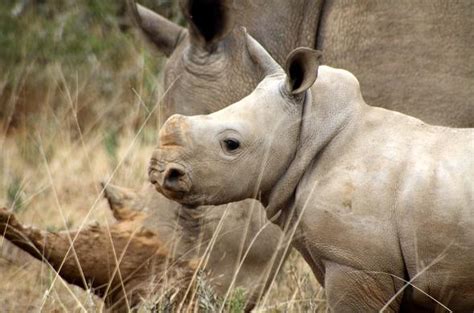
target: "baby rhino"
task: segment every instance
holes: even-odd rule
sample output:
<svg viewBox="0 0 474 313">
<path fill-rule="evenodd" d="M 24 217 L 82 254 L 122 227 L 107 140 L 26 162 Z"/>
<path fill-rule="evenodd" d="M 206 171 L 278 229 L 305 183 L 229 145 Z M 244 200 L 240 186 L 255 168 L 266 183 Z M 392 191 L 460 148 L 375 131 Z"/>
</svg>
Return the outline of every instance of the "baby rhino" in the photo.
<svg viewBox="0 0 474 313">
<path fill-rule="evenodd" d="M 362 98 L 357 79 L 347 71 L 319 65 L 319 52 L 306 48 L 295 49 L 287 58 L 285 69 L 281 68 L 253 38 L 247 36 L 247 49 L 257 71 L 263 71 L 265 78 L 249 96 L 222 110 L 206 116 L 171 116 L 160 132 L 160 147 L 153 153 L 148 175 L 158 191 L 170 198 L 190 207 L 206 204 L 220 204 L 250 198 L 260 199 L 266 208 L 267 216 L 293 237 L 292 242 L 309 264 L 320 283 L 325 287 L 330 309 L 335 312 L 408 312 L 441 311 L 472 312 L 474 308 L 474 217 L 473 198 L 474 158 L 474 133 L 472 129 L 453 129 L 430 126 L 417 119 L 395 112 L 367 105 Z"/>
</svg>

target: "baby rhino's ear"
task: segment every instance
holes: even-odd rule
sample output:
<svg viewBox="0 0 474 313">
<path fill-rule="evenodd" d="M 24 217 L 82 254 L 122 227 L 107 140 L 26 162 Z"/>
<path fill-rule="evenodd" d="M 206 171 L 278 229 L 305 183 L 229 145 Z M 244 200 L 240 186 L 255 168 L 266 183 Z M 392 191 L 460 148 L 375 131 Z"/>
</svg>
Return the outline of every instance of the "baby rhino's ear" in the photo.
<svg viewBox="0 0 474 313">
<path fill-rule="evenodd" d="M 304 47 L 300 47 L 292 51 L 288 56 L 286 61 L 285 70 L 287 76 L 286 81 L 286 88 L 289 94 L 297 95 L 303 93 L 313 85 L 317 77 L 318 71 L 318 67 L 320 63 L 321 52 L 319 51 Z"/>
</svg>

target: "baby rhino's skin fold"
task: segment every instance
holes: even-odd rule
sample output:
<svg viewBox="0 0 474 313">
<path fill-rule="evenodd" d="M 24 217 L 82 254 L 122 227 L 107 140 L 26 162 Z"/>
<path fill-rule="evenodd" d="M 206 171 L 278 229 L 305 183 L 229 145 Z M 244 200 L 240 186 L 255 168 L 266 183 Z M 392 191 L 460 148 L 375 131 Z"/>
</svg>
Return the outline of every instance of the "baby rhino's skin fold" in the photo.
<svg viewBox="0 0 474 313">
<path fill-rule="evenodd" d="M 305 258 L 319 281 L 325 287 L 330 308 L 336 312 L 367 312 L 378 311 L 429 312 L 449 309 L 458 312 L 474 311 L 474 213 L 472 180 L 474 176 L 474 131 L 470 129 L 453 129 L 428 125 L 417 119 L 400 113 L 370 106 L 363 100 L 357 79 L 347 71 L 319 65 L 319 53 L 307 48 L 296 49 L 288 57 L 283 70 L 258 43 L 248 35 L 247 49 L 255 64 L 267 76 L 250 95 L 228 107 L 212 114 L 188 117 L 177 115 L 171 117 L 162 128 L 159 135 L 166 138 L 153 153 L 149 170 L 150 180 L 159 192 L 172 199 L 189 206 L 225 203 L 250 198 L 260 199 L 266 208 L 268 217 L 290 235 L 294 231 L 293 244 Z"/>
</svg>

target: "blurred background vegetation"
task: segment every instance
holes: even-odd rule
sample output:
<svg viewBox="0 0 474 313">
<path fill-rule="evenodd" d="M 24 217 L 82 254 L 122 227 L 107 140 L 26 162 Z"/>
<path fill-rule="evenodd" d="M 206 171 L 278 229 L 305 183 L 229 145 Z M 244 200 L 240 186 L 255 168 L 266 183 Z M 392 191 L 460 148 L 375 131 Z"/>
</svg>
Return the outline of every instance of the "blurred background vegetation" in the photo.
<svg viewBox="0 0 474 313">
<path fill-rule="evenodd" d="M 47 125 L 44 120 L 70 120 L 74 135 L 80 130 L 84 135 L 94 129 L 105 127 L 111 132 L 117 132 L 126 122 L 137 128 L 158 98 L 157 78 L 163 63 L 161 55 L 155 52 L 134 27 L 126 9 L 126 0 L 115 1 L 111 0 L 2 0 L 0 4 L 0 123 L 3 131 L 28 130 Z M 182 22 L 176 0 L 141 0 L 142 4 L 177 22 Z M 139 110 L 132 117 L 128 113 Z M 124 117 L 133 118 L 127 121 Z"/>
<path fill-rule="evenodd" d="M 161 96 L 160 73 L 165 60 L 139 32 L 127 12 L 126 0 L 0 0 L 0 204 L 15 212 L 23 222 L 50 231 L 74 229 L 96 222 L 106 225 L 114 222 L 101 193 L 99 181 L 112 177 L 114 181 L 126 186 L 138 188 L 146 181 L 146 165 L 156 139 L 158 119 L 155 108 Z M 36 262 L 0 237 L 0 277 L 5 280 L 0 289 L 0 312 L 57 312 L 78 311 L 76 296 L 87 308 L 89 303 L 98 305 L 91 312 L 97 311 L 102 302 L 92 297 L 90 291 L 84 291 L 54 279 L 55 275 L 45 263 Z M 177 0 L 139 0 L 142 4 L 177 22 L 181 21 Z"/>
<path fill-rule="evenodd" d="M 115 173 L 116 179 L 126 178 L 132 186 L 138 187 L 145 181 L 146 165 L 149 155 L 147 149 L 155 144 L 158 122 L 157 106 L 161 95 L 160 73 L 165 60 L 142 35 L 134 25 L 125 0 L 1 0 L 0 5 L 0 148 L 0 205 L 6 205 L 16 211 L 29 214 L 31 208 L 38 208 L 55 202 L 55 198 L 62 197 L 72 210 L 89 205 L 84 194 L 89 192 L 92 197 L 100 195 L 96 183 L 110 173 Z M 177 0 L 140 0 L 142 4 L 179 23 L 183 22 Z M 46 167 L 58 163 L 57 169 L 51 168 L 58 191 L 53 192 Z M 141 158 L 131 165 L 134 155 Z M 59 220 L 55 220 L 62 227 L 67 227 Z M 119 163 L 123 165 L 117 173 Z"/>
</svg>

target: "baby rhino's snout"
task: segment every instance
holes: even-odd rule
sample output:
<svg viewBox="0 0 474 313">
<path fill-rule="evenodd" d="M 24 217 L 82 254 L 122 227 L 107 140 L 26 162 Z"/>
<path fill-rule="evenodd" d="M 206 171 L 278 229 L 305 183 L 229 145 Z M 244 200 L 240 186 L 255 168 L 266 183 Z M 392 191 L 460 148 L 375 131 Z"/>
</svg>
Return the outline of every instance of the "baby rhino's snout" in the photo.
<svg viewBox="0 0 474 313">
<path fill-rule="evenodd" d="M 179 161 L 180 152 L 185 144 L 184 131 L 186 127 L 186 117 L 176 114 L 169 118 L 160 131 L 160 145 L 158 149 L 154 151 L 150 164 L 149 171 L 149 177 L 150 181 L 159 192 L 172 199 L 177 200 L 183 197 L 191 188 L 191 180 L 187 170 Z"/>
<path fill-rule="evenodd" d="M 169 163 L 160 162 L 160 160 L 153 157 L 150 163 L 149 176 L 150 181 L 158 191 L 162 193 L 166 196 L 174 198 L 179 197 L 190 191 L 191 187 L 191 181 L 185 168 L 181 165 L 173 162 Z M 159 153 L 159 150 L 155 151 Z M 158 153 L 154 153 L 155 156 Z"/>
</svg>

